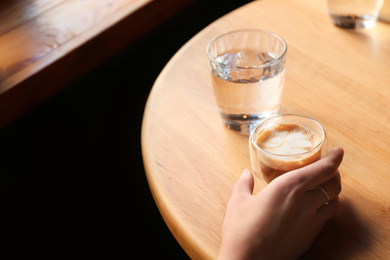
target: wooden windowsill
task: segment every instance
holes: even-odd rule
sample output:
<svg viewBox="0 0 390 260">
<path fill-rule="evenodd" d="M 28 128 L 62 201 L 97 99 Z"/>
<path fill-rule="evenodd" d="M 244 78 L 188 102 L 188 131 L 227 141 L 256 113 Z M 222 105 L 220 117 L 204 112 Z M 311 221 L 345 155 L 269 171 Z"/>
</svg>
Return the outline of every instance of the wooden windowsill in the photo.
<svg viewBox="0 0 390 260">
<path fill-rule="evenodd" d="M 196 0 L 153 1 L 149 0 L 101 0 L 97 1 L 85 0 L 2 0 L 0 6 L 0 128 L 8 124 L 40 103 L 46 100 L 63 88 L 133 42 L 140 37 L 189 5 Z"/>
</svg>

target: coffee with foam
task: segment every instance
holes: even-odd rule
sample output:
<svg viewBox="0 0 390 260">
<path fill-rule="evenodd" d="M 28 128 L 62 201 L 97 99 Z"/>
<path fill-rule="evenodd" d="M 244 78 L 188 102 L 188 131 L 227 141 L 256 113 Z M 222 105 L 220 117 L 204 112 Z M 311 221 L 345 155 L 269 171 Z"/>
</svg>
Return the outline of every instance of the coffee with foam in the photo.
<svg viewBox="0 0 390 260">
<path fill-rule="evenodd" d="M 321 140 L 318 134 L 303 126 L 295 124 L 280 124 L 271 128 L 262 130 L 258 135 L 256 143 L 259 147 L 268 152 L 277 155 L 291 155 L 302 154 L 307 152 L 313 149 Z"/>
<path fill-rule="evenodd" d="M 322 151 L 322 146 L 325 134 L 321 126 L 306 124 L 295 123 L 289 121 L 285 122 L 283 121 L 272 124 L 265 125 L 259 129 L 255 130 L 251 146 L 251 156 L 252 166 L 255 172 L 261 170 L 264 179 L 268 183 L 283 173 L 302 167 L 320 159 Z"/>
</svg>

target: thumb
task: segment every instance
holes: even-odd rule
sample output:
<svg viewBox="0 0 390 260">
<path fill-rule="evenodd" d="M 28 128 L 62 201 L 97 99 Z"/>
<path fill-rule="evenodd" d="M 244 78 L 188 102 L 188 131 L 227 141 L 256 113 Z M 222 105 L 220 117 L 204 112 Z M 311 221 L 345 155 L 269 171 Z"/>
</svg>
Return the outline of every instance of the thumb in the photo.
<svg viewBox="0 0 390 260">
<path fill-rule="evenodd" d="M 233 190 L 233 196 L 236 195 L 240 194 L 245 195 L 252 195 L 253 190 L 254 186 L 254 181 L 252 173 L 247 169 L 245 169 L 238 180 L 235 184 Z"/>
</svg>

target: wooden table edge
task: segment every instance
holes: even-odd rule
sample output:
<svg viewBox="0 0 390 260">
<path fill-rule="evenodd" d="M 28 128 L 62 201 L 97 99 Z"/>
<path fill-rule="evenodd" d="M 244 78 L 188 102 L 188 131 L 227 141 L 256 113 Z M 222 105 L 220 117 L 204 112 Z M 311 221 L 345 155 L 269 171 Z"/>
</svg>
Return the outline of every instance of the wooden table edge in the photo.
<svg viewBox="0 0 390 260">
<path fill-rule="evenodd" d="M 147 103 L 146 103 L 142 122 L 141 133 L 141 148 L 145 171 L 146 176 L 150 190 L 161 215 L 169 229 L 179 244 L 190 257 L 192 259 L 207 259 L 209 257 L 202 247 L 198 245 L 196 241 L 191 238 L 187 233 L 184 227 L 185 225 L 178 219 L 174 217 L 175 208 L 172 205 L 169 199 L 165 194 L 158 192 L 157 187 L 161 184 L 158 180 L 156 166 L 153 159 L 149 154 L 146 147 L 151 147 L 147 138 L 151 119 L 150 119 L 148 115 L 151 108 L 151 104 L 156 91 L 158 91 L 160 81 L 170 69 L 170 68 L 181 55 L 181 53 L 186 51 L 200 35 L 202 35 L 205 30 L 209 30 L 207 26 L 206 28 L 199 32 L 179 49 L 169 61 L 163 69 L 157 78 L 148 97 Z M 205 48 L 205 56 L 206 54 L 206 46 Z"/>
</svg>

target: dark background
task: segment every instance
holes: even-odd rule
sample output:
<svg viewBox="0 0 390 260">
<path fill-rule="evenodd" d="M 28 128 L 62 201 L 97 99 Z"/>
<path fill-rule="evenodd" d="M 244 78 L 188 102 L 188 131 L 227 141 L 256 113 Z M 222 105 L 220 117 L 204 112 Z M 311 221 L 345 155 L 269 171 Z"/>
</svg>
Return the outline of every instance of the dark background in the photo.
<svg viewBox="0 0 390 260">
<path fill-rule="evenodd" d="M 0 234 L 3 252 L 10 251 L 13 255 L 26 254 L 34 256 L 119 256 L 128 257 L 138 255 L 145 259 L 159 257 L 174 259 L 183 259 L 187 257 L 167 228 L 155 205 L 146 180 L 141 154 L 140 133 L 144 106 L 153 83 L 165 65 L 178 49 L 199 31 L 221 16 L 250 1 L 199 1 L 143 37 L 123 51 L 69 86 L 60 93 L 10 125 L 0 130 Z"/>
</svg>

